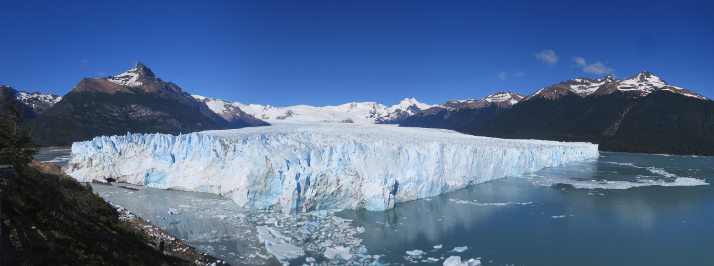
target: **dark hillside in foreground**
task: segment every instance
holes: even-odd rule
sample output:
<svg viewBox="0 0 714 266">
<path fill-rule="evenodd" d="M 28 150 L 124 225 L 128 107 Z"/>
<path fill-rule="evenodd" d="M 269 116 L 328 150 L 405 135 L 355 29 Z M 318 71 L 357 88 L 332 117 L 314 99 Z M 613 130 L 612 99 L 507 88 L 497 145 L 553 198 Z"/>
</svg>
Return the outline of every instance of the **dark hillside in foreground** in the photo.
<svg viewBox="0 0 714 266">
<path fill-rule="evenodd" d="M 193 265 L 192 261 L 165 255 L 146 244 L 151 241 L 150 237 L 118 219 L 117 212 L 102 199 L 74 180 L 66 176 L 44 173 L 32 167 L 25 167 L 23 172 L 17 178 L 6 174 L 0 174 L 0 265 Z"/>
</svg>

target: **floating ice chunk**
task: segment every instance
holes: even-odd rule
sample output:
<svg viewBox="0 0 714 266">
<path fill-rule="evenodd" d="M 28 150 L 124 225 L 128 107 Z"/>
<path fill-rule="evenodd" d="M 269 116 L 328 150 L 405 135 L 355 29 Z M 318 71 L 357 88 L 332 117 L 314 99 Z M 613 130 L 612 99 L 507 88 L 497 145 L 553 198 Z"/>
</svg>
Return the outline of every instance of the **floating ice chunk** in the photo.
<svg viewBox="0 0 714 266">
<path fill-rule="evenodd" d="M 462 262 L 460 256 L 451 256 L 447 258 L 443 263 L 444 266 L 467 266 L 467 264 L 466 262 Z"/>
<path fill-rule="evenodd" d="M 451 199 L 449 200 L 458 204 L 467 204 L 477 206 L 499 207 L 500 206 L 519 205 L 523 206 L 532 204 L 534 202 L 487 202 L 485 203 L 479 202 L 475 200 L 473 201 Z"/>
<path fill-rule="evenodd" d="M 588 190 L 588 195 L 595 196 L 601 196 L 605 195 L 603 193 L 596 190 L 590 190 L 589 192 Z"/>
<path fill-rule="evenodd" d="M 361 208 L 377 211 L 392 208 L 395 203 L 435 196 L 474 184 L 535 171 L 540 169 L 598 157 L 597 145 L 588 143 L 573 143 L 549 141 L 500 139 L 467 135 L 448 130 L 398 127 L 385 125 L 286 124 L 278 126 L 254 127 L 232 130 L 208 131 L 176 136 L 165 134 L 128 134 L 124 136 L 97 137 L 90 141 L 73 143 L 70 161 L 64 169 L 69 175 L 82 182 L 111 179 L 132 184 L 165 189 L 175 189 L 213 193 L 229 197 L 240 206 L 252 209 L 275 209 L 290 213 L 330 209 Z"/>
<path fill-rule="evenodd" d="M 450 251 L 455 252 L 456 252 L 460 253 L 465 251 L 469 248 L 467 246 L 464 246 L 460 247 L 456 247 L 452 250 Z"/>
<path fill-rule="evenodd" d="M 551 218 L 556 219 L 561 219 L 566 217 L 566 215 L 553 215 L 555 216 L 551 216 Z"/>
<path fill-rule="evenodd" d="M 546 186 L 550 186 L 560 184 L 570 185 L 577 189 L 627 189 L 636 187 L 653 186 L 673 187 L 676 186 L 693 186 L 710 185 L 705 181 L 700 179 L 685 177 L 679 177 L 671 181 L 660 180 L 640 178 L 636 181 L 622 181 L 600 180 L 582 180 L 563 178 L 537 177 L 533 178 L 528 178 L 528 180 L 537 185 Z"/>
<path fill-rule="evenodd" d="M 294 258 L 299 257 L 304 255 L 304 251 L 300 248 L 290 243 L 290 239 L 274 229 L 266 226 L 257 226 L 258 237 L 260 241 L 264 244 L 267 251 L 278 259 L 282 263 L 287 263 L 287 261 Z"/>
<path fill-rule="evenodd" d="M 443 244 L 439 244 L 432 247 L 437 250 L 442 248 L 443 246 Z"/>
<path fill-rule="evenodd" d="M 474 259 L 472 258 L 467 261 L 468 263 L 468 265 L 472 266 L 476 266 L 481 265 L 481 263 L 480 259 Z"/>
<path fill-rule="evenodd" d="M 425 252 L 421 250 L 417 249 L 416 250 L 406 251 L 406 254 L 410 256 L 420 256 L 424 254 L 425 254 Z"/>
<path fill-rule="evenodd" d="M 360 246 L 358 250 L 358 253 L 362 254 L 366 254 L 368 252 L 366 248 L 362 246 Z"/>
<path fill-rule="evenodd" d="M 350 249 L 346 247 L 338 246 L 336 247 L 329 247 L 325 250 L 324 255 L 327 258 L 331 260 L 334 259 L 338 259 L 349 260 L 352 258 L 352 254 L 350 254 Z"/>
<path fill-rule="evenodd" d="M 311 257 L 306 257 L 305 261 L 308 263 L 314 263 L 316 262 L 315 258 Z"/>
<path fill-rule="evenodd" d="M 449 256 L 443 263 L 444 266 L 476 266 L 481 265 L 481 263 L 480 259 L 473 259 L 473 258 L 466 261 L 462 261 L 460 256 Z"/>
</svg>

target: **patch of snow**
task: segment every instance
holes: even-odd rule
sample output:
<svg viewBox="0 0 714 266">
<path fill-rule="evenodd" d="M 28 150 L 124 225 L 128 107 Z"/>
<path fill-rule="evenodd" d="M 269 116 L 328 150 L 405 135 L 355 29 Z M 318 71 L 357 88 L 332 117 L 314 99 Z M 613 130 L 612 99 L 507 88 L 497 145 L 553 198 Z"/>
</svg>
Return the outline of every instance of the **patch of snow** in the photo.
<svg viewBox="0 0 714 266">
<path fill-rule="evenodd" d="M 133 87 L 138 87 L 144 85 L 139 81 L 138 81 L 140 74 L 139 76 L 139 72 L 140 70 L 136 67 L 125 72 L 115 76 L 111 76 L 107 78 L 107 80 L 113 83 L 126 86 Z"/>
</svg>

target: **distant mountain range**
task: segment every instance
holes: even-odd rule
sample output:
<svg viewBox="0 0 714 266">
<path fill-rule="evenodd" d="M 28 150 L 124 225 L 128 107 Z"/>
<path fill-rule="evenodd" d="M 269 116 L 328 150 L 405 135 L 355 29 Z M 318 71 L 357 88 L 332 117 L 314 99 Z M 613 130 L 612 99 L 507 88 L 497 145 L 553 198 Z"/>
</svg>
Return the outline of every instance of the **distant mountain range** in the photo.
<svg viewBox="0 0 714 266">
<path fill-rule="evenodd" d="M 66 96 L 18 91 L 3 85 L 0 94 L 10 93 L 24 106 L 38 143 L 44 146 L 68 145 L 77 140 L 85 140 L 100 135 L 123 134 L 127 132 L 157 132 L 177 134 L 202 130 L 236 128 L 286 122 L 369 123 L 389 123 L 404 126 L 442 128 L 451 129 L 470 134 L 506 138 L 526 138 L 571 141 L 586 141 L 598 143 L 602 150 L 657 153 L 714 155 L 714 102 L 699 94 L 667 83 L 662 79 L 646 71 L 626 79 L 615 79 L 611 74 L 600 79 L 578 78 L 565 81 L 538 90 L 529 96 L 511 92 L 497 92 L 481 99 L 451 100 L 439 105 L 424 104 L 412 98 L 406 98 L 396 105 L 388 106 L 374 102 L 353 102 L 340 105 L 319 107 L 306 105 L 279 107 L 267 105 L 248 104 L 189 94 L 175 84 L 161 80 L 145 65 L 138 63 L 135 67 L 121 74 L 104 78 L 84 78 Z"/>
<path fill-rule="evenodd" d="M 11 87 L 4 85 L 0 85 L 0 95 L 9 94 L 14 96 L 17 100 L 29 117 L 34 117 L 38 115 L 43 113 L 62 99 L 62 97 L 57 95 L 51 94 L 45 94 L 38 92 L 29 93 L 22 91 L 17 91 Z"/>
<path fill-rule="evenodd" d="M 699 94 L 667 83 L 660 78 L 648 72 L 642 72 L 630 78 L 618 80 L 609 75 L 600 79 L 577 78 L 540 89 L 529 96 L 514 100 L 512 105 L 493 105 L 475 104 L 453 107 L 448 102 L 441 106 L 428 109 L 402 121 L 401 126 L 447 128 L 470 134 L 506 138 L 525 138 L 570 141 L 586 141 L 600 144 L 601 150 L 616 151 L 654 153 L 714 155 L 714 102 Z"/>
<path fill-rule="evenodd" d="M 276 107 L 268 105 L 244 104 L 238 102 L 232 103 L 219 99 L 210 98 L 197 95 L 192 96 L 200 100 L 207 104 L 211 110 L 225 118 L 244 115 L 246 113 L 258 118 L 272 123 L 277 122 L 319 122 L 342 123 L 383 123 L 396 124 L 408 117 L 433 106 L 418 102 L 412 98 L 406 98 L 396 105 L 389 107 L 379 103 L 373 102 L 353 102 L 335 106 L 326 106 L 318 107 L 307 105 L 300 105 L 284 107 Z"/>
</svg>

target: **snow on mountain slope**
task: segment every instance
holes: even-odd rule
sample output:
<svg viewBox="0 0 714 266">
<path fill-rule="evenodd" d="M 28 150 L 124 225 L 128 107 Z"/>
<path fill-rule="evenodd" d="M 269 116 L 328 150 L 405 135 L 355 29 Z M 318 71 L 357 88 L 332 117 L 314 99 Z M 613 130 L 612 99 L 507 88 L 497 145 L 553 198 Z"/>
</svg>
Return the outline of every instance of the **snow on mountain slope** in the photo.
<svg viewBox="0 0 714 266">
<path fill-rule="evenodd" d="M 230 122 L 238 121 L 247 119 L 252 120 L 256 119 L 256 118 L 245 112 L 238 107 L 238 106 L 224 100 L 220 99 L 211 98 L 198 95 L 192 95 L 192 97 L 200 101 L 205 103 L 209 109 L 226 120 Z"/>
<path fill-rule="evenodd" d="M 355 102 L 334 106 L 326 106 L 318 107 L 306 105 L 299 105 L 284 107 L 276 107 L 268 105 L 264 106 L 255 104 L 245 105 L 237 102 L 232 104 L 242 110 L 258 118 L 271 122 L 281 121 L 300 122 L 324 122 L 347 123 L 369 124 L 376 123 L 397 123 L 407 117 L 432 106 L 419 102 L 412 98 L 406 98 L 398 104 L 388 107 L 382 104 L 374 102 Z"/>
<path fill-rule="evenodd" d="M 62 96 L 51 94 L 46 94 L 38 92 L 29 93 L 22 91 L 18 91 L 15 96 L 17 100 L 23 103 L 30 108 L 36 113 L 42 113 L 53 106 L 62 99 Z"/>
<path fill-rule="evenodd" d="M 690 97 L 702 100 L 708 100 L 706 97 L 680 87 L 670 85 L 661 78 L 650 73 L 651 72 L 644 71 L 628 79 L 619 80 L 611 86 L 604 86 L 595 93 L 604 94 L 610 93 L 615 90 L 626 92 L 633 92 L 638 94 L 641 96 L 645 96 L 655 91 L 664 90 Z"/>
<path fill-rule="evenodd" d="M 572 143 L 532 140 L 513 140 L 471 136 L 447 130 L 396 127 L 392 125 L 320 124 L 286 124 L 279 126 L 246 128 L 234 130 L 208 131 L 177 136 L 162 134 L 128 134 L 124 136 L 97 137 L 90 141 L 76 142 L 72 145 L 72 155 L 64 171 L 81 182 L 113 180 L 165 189 L 176 189 L 215 193 L 229 197 L 241 206 L 257 209 L 276 209 L 286 212 L 299 212 L 324 209 L 363 208 L 370 210 L 385 210 L 393 207 L 395 203 L 434 196 L 474 184 L 571 162 L 598 157 L 597 145 L 586 143 Z"/>
<path fill-rule="evenodd" d="M 520 94 L 511 92 L 504 91 L 502 92 L 498 92 L 487 96 L 479 100 L 472 99 L 464 100 L 451 100 L 444 103 L 440 107 L 450 110 L 456 110 L 465 108 L 474 109 L 489 107 L 495 105 L 502 108 L 506 108 L 514 105 L 520 102 L 525 96 Z"/>
<path fill-rule="evenodd" d="M 492 94 L 488 96 L 481 100 L 491 103 L 507 103 L 511 105 L 515 104 L 519 102 L 519 100 L 523 98 L 523 96 L 519 94 L 510 92 L 497 92 L 499 93 Z"/>
<path fill-rule="evenodd" d="M 110 76 L 106 79 L 113 83 L 125 86 L 134 87 L 138 87 L 143 85 L 143 83 L 139 81 L 141 74 L 141 70 L 139 66 L 137 66 L 122 73 L 118 75 L 114 76 Z"/>
<path fill-rule="evenodd" d="M 58 95 L 50 94 L 46 94 L 38 92 L 30 93 L 22 91 L 18 91 L 11 87 L 3 84 L 4 85 L 0 85 L 0 95 L 8 94 L 15 98 L 18 101 L 25 105 L 29 109 L 36 114 L 40 114 L 44 112 L 53 106 L 63 98 Z"/>
<path fill-rule="evenodd" d="M 22 102 L 29 105 L 33 103 L 43 103 L 51 106 L 55 104 L 61 100 L 62 96 L 51 94 L 44 94 L 39 92 L 29 93 L 22 91 L 17 91 L 16 98 Z"/>
<path fill-rule="evenodd" d="M 690 97 L 696 98 L 702 100 L 708 100 L 706 97 L 680 87 L 670 85 L 661 78 L 645 71 L 627 79 L 614 79 L 612 75 L 608 75 L 600 79 L 578 78 L 565 81 L 539 90 L 527 97 L 529 99 L 535 97 L 543 97 L 549 99 L 555 99 L 567 94 L 574 94 L 582 97 L 586 97 L 592 95 L 604 95 L 619 91 L 640 96 L 645 96 L 655 91 L 664 90 Z"/>
</svg>

